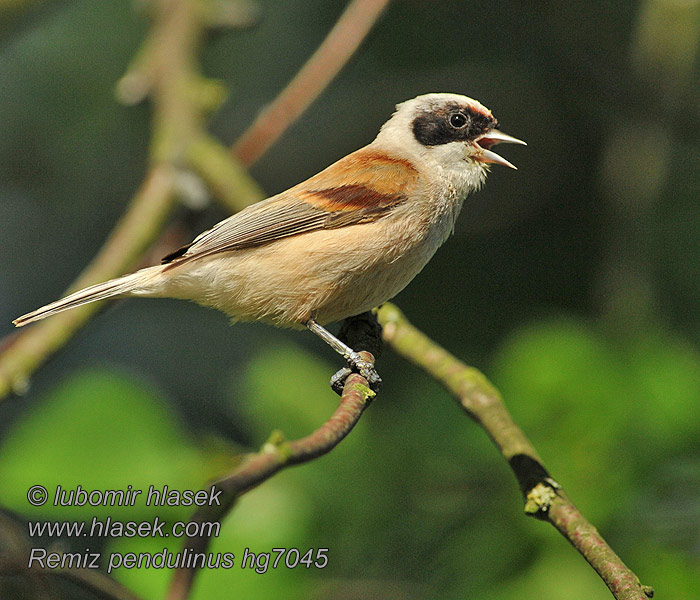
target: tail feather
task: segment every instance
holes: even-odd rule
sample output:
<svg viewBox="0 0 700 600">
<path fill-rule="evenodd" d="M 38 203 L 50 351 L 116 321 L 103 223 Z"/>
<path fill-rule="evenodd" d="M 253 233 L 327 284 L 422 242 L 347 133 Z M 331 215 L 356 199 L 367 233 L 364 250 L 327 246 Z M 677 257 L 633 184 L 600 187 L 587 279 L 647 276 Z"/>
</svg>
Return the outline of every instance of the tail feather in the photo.
<svg viewBox="0 0 700 600">
<path fill-rule="evenodd" d="M 13 322 L 15 326 L 21 327 L 35 321 L 40 320 L 60 312 L 89 303 L 132 293 L 148 293 L 144 285 L 149 281 L 156 271 L 160 271 L 160 266 L 140 270 L 134 273 L 85 288 L 15 319 Z"/>
</svg>

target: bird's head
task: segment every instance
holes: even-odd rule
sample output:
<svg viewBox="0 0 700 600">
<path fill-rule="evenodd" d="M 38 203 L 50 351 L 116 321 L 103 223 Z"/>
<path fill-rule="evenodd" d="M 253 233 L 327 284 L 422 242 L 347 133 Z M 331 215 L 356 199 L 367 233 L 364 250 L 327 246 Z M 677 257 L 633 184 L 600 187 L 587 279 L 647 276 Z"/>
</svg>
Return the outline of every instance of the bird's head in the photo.
<svg viewBox="0 0 700 600">
<path fill-rule="evenodd" d="M 500 131 L 498 123 L 491 111 L 475 100 L 461 95 L 442 93 L 434 93 L 420 96 L 397 105 L 396 110 L 390 120 L 385 123 L 376 139 L 375 143 L 424 167 L 435 167 L 452 171 L 466 171 L 471 173 L 470 181 L 477 186 L 482 181 L 490 164 L 499 164 L 515 169 L 514 165 L 491 150 L 497 143 L 526 143 Z"/>
</svg>

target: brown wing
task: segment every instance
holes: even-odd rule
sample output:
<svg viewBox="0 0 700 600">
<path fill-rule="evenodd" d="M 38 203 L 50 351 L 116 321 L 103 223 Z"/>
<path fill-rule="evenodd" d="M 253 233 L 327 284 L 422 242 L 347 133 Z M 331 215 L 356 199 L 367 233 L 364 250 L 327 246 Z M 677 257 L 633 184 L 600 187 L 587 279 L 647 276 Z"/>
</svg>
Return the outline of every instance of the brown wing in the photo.
<svg viewBox="0 0 700 600">
<path fill-rule="evenodd" d="M 283 193 L 252 205 L 216 225 L 196 238 L 192 243 L 166 256 L 162 261 L 175 266 L 183 262 L 214 254 L 268 243 L 281 238 L 321 229 L 329 229 L 370 222 L 381 218 L 406 199 L 419 176 L 411 164 L 364 148 L 347 156 L 313 177 Z"/>
</svg>

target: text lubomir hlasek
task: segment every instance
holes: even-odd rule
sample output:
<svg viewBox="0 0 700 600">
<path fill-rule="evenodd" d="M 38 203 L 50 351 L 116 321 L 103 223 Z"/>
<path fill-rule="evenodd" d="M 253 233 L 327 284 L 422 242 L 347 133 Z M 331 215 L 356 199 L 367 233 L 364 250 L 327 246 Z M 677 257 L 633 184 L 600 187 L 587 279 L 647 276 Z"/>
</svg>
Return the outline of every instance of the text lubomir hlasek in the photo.
<svg viewBox="0 0 700 600">
<path fill-rule="evenodd" d="M 114 490 L 85 490 L 79 484 L 75 489 L 65 490 L 59 485 L 57 485 L 53 503 L 54 506 L 134 506 L 138 498 L 145 492 L 128 485 L 126 489 Z M 220 505 L 220 496 L 223 490 L 218 490 L 213 485 L 209 489 L 195 490 L 184 490 L 170 489 L 166 484 L 160 488 L 150 485 L 146 494 L 145 501 L 145 506 L 189 506 Z"/>
</svg>

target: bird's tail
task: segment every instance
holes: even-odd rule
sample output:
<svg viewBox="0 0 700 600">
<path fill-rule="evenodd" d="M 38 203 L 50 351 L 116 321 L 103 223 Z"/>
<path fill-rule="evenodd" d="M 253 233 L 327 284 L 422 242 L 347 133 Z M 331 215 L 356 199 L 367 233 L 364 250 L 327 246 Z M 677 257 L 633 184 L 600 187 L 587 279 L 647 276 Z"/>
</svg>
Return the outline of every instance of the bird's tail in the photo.
<svg viewBox="0 0 700 600">
<path fill-rule="evenodd" d="M 143 269 L 127 275 L 85 288 L 24 315 L 14 320 L 15 326 L 20 327 L 35 321 L 40 320 L 60 312 L 92 302 L 125 295 L 155 295 L 156 282 L 162 269 L 159 265 Z"/>
</svg>

